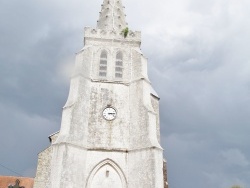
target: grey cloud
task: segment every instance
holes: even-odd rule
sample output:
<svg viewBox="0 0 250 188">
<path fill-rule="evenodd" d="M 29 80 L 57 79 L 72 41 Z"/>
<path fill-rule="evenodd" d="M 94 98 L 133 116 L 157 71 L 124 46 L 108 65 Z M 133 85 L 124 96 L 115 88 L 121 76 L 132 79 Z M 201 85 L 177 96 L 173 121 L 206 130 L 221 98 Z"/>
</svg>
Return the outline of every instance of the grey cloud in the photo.
<svg viewBox="0 0 250 188">
<path fill-rule="evenodd" d="M 149 32 L 146 37 L 146 54 L 149 54 L 149 71 L 151 80 L 161 98 L 161 124 L 163 132 L 163 142 L 169 166 L 170 185 L 174 187 L 229 187 L 234 184 L 249 185 L 248 175 L 250 170 L 248 163 L 250 156 L 249 149 L 250 98 L 249 91 L 250 70 L 249 59 L 249 25 L 239 19 L 248 16 L 244 7 L 248 3 L 242 0 L 235 9 L 229 2 L 221 1 L 215 3 L 209 14 L 202 9 L 194 8 L 202 12 L 195 14 L 189 12 L 196 5 L 189 4 L 189 10 L 185 9 L 187 15 L 192 14 L 185 24 L 189 27 L 186 32 L 174 32 L 164 27 L 160 28 L 155 24 L 159 33 Z M 225 158 L 221 154 L 227 155 L 227 160 L 233 162 L 241 164 L 237 167 L 224 164 Z M 227 152 L 236 149 L 239 153 Z M 150 27 L 155 27 L 153 22 Z M 179 25 L 180 30 L 184 25 Z M 241 13 L 237 10 L 245 10 Z M 221 4 L 226 3 L 222 8 Z"/>
<path fill-rule="evenodd" d="M 248 160 L 247 160 L 245 155 L 238 149 L 232 149 L 225 151 L 221 152 L 221 155 L 225 161 L 223 162 L 227 165 L 231 165 L 229 166 L 233 165 L 246 167 L 247 166 L 250 164 Z"/>
<path fill-rule="evenodd" d="M 41 151 L 41 148 L 45 148 L 49 141 L 44 136 L 49 134 L 55 131 L 58 126 L 59 119 L 46 119 L 43 117 L 36 116 L 17 110 L 15 108 L 0 104 L 0 110 L 2 123 L 1 124 L 1 144 L 0 148 L 1 152 L 0 158 L 1 164 L 2 164 L 17 172 L 27 176 L 34 176 L 34 172 L 36 167 L 37 154 Z M 1 167 L 1 174 L 5 174 L 16 175 L 5 169 Z M 26 174 L 27 169 L 33 169 L 33 174 Z"/>
</svg>

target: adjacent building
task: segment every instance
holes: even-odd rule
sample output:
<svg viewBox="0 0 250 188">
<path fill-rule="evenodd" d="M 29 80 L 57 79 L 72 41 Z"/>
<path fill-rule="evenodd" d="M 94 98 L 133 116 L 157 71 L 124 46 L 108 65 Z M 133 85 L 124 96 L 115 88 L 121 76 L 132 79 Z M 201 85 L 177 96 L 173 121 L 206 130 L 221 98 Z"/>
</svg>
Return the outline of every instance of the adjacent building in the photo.
<svg viewBox="0 0 250 188">
<path fill-rule="evenodd" d="M 33 188 L 34 180 L 33 178 L 23 177 L 6 176 L 0 176 L 0 188 L 13 188 L 11 187 L 18 188 Z"/>
</svg>

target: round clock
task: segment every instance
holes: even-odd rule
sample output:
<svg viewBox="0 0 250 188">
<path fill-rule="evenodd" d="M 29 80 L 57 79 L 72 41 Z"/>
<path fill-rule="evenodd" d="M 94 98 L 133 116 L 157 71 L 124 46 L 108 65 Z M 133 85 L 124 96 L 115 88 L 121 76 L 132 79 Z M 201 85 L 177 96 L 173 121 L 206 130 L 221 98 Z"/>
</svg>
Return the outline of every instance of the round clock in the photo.
<svg viewBox="0 0 250 188">
<path fill-rule="evenodd" d="M 110 121 L 115 119 L 117 114 L 115 109 L 112 107 L 107 107 L 103 110 L 103 114 L 102 112 L 104 119 L 105 117 L 105 119 Z"/>
</svg>

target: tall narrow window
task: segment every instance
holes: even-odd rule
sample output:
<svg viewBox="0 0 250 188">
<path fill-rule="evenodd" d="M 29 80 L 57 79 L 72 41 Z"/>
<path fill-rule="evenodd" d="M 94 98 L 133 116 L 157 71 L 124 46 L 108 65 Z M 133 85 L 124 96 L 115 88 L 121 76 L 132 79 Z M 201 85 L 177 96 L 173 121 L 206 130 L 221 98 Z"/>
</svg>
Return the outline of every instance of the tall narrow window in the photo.
<svg viewBox="0 0 250 188">
<path fill-rule="evenodd" d="M 107 52 L 105 51 L 104 50 L 101 54 L 100 59 L 99 72 L 99 76 L 104 77 L 108 76 L 107 75 Z"/>
<path fill-rule="evenodd" d="M 122 78 L 123 76 L 123 56 L 121 52 L 119 52 L 118 54 L 117 52 L 116 58 L 115 73 L 115 77 L 118 78 Z"/>
</svg>

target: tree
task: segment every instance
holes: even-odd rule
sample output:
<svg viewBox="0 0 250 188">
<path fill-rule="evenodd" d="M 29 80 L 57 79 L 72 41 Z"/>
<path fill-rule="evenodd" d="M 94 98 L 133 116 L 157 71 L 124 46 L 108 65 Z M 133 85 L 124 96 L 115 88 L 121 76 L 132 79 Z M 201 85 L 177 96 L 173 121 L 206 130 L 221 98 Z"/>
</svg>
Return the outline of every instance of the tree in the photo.
<svg viewBox="0 0 250 188">
<path fill-rule="evenodd" d="M 230 188 L 242 188 L 242 187 L 238 185 L 235 185 Z"/>
</svg>

